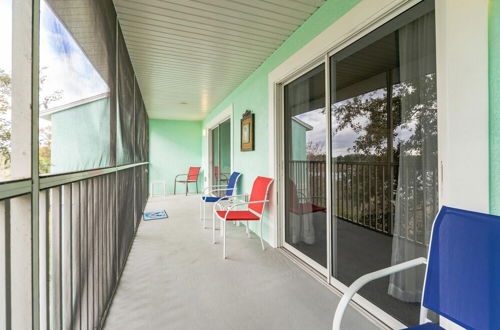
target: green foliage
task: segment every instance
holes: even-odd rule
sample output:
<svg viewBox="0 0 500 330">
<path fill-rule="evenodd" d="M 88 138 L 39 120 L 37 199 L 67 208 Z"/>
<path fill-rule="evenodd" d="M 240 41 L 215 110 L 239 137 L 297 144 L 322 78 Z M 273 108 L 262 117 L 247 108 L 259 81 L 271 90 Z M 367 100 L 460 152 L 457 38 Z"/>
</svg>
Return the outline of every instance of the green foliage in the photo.
<svg viewBox="0 0 500 330">
<path fill-rule="evenodd" d="M 392 143 L 392 160 L 399 160 L 399 153 L 403 150 L 412 156 L 419 157 L 425 144 L 436 145 L 437 133 L 437 122 L 436 85 L 435 73 L 420 78 L 420 82 L 410 81 L 397 84 L 393 86 L 391 102 L 391 118 L 389 118 L 387 89 L 381 89 L 357 96 L 342 102 L 333 108 L 333 114 L 336 118 L 337 125 L 334 134 L 348 128 L 352 129 L 357 135 L 353 145 L 349 150 L 351 154 L 338 157 L 337 161 L 387 161 Z M 401 137 L 401 131 L 410 132 L 409 136 Z M 405 111 L 402 112 L 402 102 L 405 102 Z"/>
<path fill-rule="evenodd" d="M 10 168 L 11 156 L 11 134 L 12 130 L 11 121 L 11 106 L 12 90 L 11 88 L 12 80 L 9 74 L 0 68 L 0 172 L 5 171 Z M 39 154 L 40 170 L 41 174 L 49 173 L 51 165 L 51 132 L 50 127 L 40 128 L 39 134 L 40 144 Z M 62 98 L 62 91 L 57 91 L 43 98 L 41 104 L 44 110 L 48 109 L 49 104 Z M 47 69 L 42 67 L 40 75 L 41 75 L 40 83 L 42 87 L 46 79 L 46 75 L 42 73 Z"/>
<path fill-rule="evenodd" d="M 10 167 L 11 134 L 10 112 L 11 106 L 11 77 L 4 71 L 0 69 L 0 163 L 1 161 L 0 167 L 3 171 L 6 168 Z"/>
</svg>

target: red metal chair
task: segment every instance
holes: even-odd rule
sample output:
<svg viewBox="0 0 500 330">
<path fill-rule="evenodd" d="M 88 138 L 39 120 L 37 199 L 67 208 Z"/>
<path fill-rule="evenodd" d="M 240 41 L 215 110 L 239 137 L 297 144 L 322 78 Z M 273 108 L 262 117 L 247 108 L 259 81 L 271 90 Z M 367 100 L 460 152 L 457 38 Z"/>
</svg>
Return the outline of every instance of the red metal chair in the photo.
<svg viewBox="0 0 500 330">
<path fill-rule="evenodd" d="M 291 180 L 289 180 L 290 188 L 290 211 L 298 215 L 303 215 L 311 213 L 320 212 L 326 212 L 326 208 L 315 204 L 308 201 L 314 199 L 314 197 L 308 198 L 301 196 L 299 198 L 299 193 L 296 184 Z"/>
<path fill-rule="evenodd" d="M 217 182 L 228 182 L 228 177 L 225 173 L 221 173 L 219 168 L 220 167 L 216 166 L 214 168 L 214 175 Z"/>
<path fill-rule="evenodd" d="M 220 201 L 215 204 L 213 218 L 213 242 L 215 245 L 215 216 L 221 221 L 221 226 L 223 238 L 223 259 L 226 259 L 226 223 L 230 221 L 233 222 L 245 221 L 246 225 L 247 235 L 249 235 L 248 226 L 248 221 L 260 221 L 260 237 L 262 249 L 265 249 L 262 237 L 262 216 L 264 212 L 265 206 L 269 201 L 267 197 L 269 189 L 274 179 L 259 176 L 255 179 L 250 196 L 249 201 L 230 201 L 229 203 L 226 201 Z M 230 200 L 238 197 L 247 196 L 249 195 L 235 195 L 229 197 Z M 243 210 L 235 208 L 240 208 L 247 205 L 247 208 Z"/>
<path fill-rule="evenodd" d="M 189 174 L 179 174 L 175 177 L 174 188 L 174 196 L 176 193 L 176 184 L 179 183 L 184 183 L 186 186 L 186 195 L 187 197 L 189 183 L 196 183 L 196 191 L 198 194 L 198 178 L 201 167 L 190 167 L 188 173 Z M 185 176 L 187 177 L 183 180 L 179 180 L 178 177 L 181 176 Z"/>
</svg>

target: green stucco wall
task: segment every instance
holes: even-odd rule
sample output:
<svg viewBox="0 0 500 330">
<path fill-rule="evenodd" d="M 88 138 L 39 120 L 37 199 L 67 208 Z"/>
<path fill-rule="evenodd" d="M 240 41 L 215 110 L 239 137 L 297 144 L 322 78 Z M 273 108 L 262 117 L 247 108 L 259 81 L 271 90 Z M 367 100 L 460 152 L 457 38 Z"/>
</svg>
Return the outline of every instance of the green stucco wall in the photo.
<svg viewBox="0 0 500 330">
<path fill-rule="evenodd" d="M 201 166 L 202 121 L 184 121 L 151 119 L 149 123 L 150 163 L 150 169 L 149 176 L 150 182 L 159 180 L 167 182 L 167 194 L 173 193 L 174 187 L 174 179 L 177 174 L 186 173 L 190 166 Z M 185 191 L 185 184 L 177 184 L 177 193 L 181 193 Z M 195 192 L 195 184 L 190 184 L 190 191 Z M 202 185 L 201 174 L 200 179 L 198 184 L 201 190 Z"/>
<path fill-rule="evenodd" d="M 109 166 L 110 158 L 110 138 L 109 134 L 102 134 L 102 132 L 109 132 L 110 123 L 109 110 L 109 97 L 98 100 L 74 107 L 51 115 L 51 131 L 52 135 L 51 144 L 51 173 L 57 173 L 70 172 Z"/>
<path fill-rule="evenodd" d="M 268 74 L 348 11 L 361 0 L 328 0 L 303 24 L 252 74 L 216 107 L 212 110 L 204 121 L 204 125 L 231 104 L 233 104 L 234 150 L 234 169 L 243 173 L 241 186 L 244 192 L 250 192 L 251 185 L 256 176 L 262 175 L 267 176 L 269 172 L 268 163 Z M 248 108 L 255 113 L 255 151 L 249 152 L 239 152 L 240 138 L 239 130 L 241 116 Z M 264 239 L 269 240 L 267 218 L 264 222 Z M 252 224 L 252 230 L 256 231 L 258 224 Z M 204 149 L 204 160 L 208 156 Z"/>
<path fill-rule="evenodd" d="M 294 160 L 298 160 L 303 161 L 307 160 L 307 128 L 296 121 L 292 121 L 291 129 L 292 135 L 292 142 L 293 140 L 291 159 Z"/>
<path fill-rule="evenodd" d="M 500 0 L 490 0 L 489 15 L 489 81 L 490 129 L 490 211 L 494 214 L 500 214 Z"/>
</svg>

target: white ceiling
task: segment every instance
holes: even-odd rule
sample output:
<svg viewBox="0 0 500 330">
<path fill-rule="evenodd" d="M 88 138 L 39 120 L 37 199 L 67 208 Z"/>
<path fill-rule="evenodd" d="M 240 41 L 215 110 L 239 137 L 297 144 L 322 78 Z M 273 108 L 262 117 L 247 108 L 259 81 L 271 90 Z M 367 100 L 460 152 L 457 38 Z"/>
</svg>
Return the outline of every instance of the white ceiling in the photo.
<svg viewBox="0 0 500 330">
<path fill-rule="evenodd" d="M 114 0 L 118 16 L 150 118 L 193 120 L 201 120 L 269 56 L 322 4 L 325 0 Z"/>
</svg>

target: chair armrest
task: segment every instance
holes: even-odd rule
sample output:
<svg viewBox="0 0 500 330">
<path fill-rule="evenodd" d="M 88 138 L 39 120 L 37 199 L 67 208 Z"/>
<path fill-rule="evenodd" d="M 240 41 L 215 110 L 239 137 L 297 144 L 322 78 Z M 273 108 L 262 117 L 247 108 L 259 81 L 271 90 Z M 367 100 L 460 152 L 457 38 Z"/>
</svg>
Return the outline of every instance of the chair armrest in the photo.
<svg viewBox="0 0 500 330">
<path fill-rule="evenodd" d="M 227 200 L 228 199 L 234 199 L 238 197 L 247 197 L 250 195 L 246 194 L 241 194 L 237 195 L 225 196 Z M 236 189 L 235 187 L 234 189 Z"/>
<path fill-rule="evenodd" d="M 225 187 L 228 185 L 212 185 L 214 186 L 209 186 L 203 189 L 202 194 L 203 195 L 209 191 L 211 190 L 209 189 L 216 188 Z"/>
<path fill-rule="evenodd" d="M 244 202 L 233 204 L 229 207 L 228 211 L 232 210 L 233 208 L 238 207 L 244 205 L 259 203 L 266 203 L 270 201 L 268 200 L 265 200 L 261 201 L 256 201 Z"/>
<path fill-rule="evenodd" d="M 223 191 L 236 190 L 236 188 L 224 188 L 222 189 L 216 189 L 209 191 L 212 192 Z M 224 196 L 224 198 L 227 198 L 232 196 Z"/>
<path fill-rule="evenodd" d="M 177 175 L 176 175 L 175 179 L 176 181 L 179 176 L 184 176 L 182 175 L 186 176 L 189 174 L 179 174 Z"/>
<path fill-rule="evenodd" d="M 392 274 L 400 272 L 427 263 L 427 259 L 421 257 L 398 264 L 370 273 L 364 275 L 359 278 L 351 284 L 342 297 L 338 305 L 333 318 L 332 330 L 340 330 L 340 326 L 343 315 L 350 301 L 355 294 L 365 285 L 370 282 Z"/>
<path fill-rule="evenodd" d="M 220 201 L 216 202 L 214 206 L 214 210 L 218 208 L 220 209 L 218 210 L 222 210 L 222 204 L 226 203 L 235 199 L 236 198 L 241 197 L 245 197 L 250 196 L 247 194 L 242 194 L 238 195 L 224 196 L 224 200 L 221 199 Z"/>
</svg>

